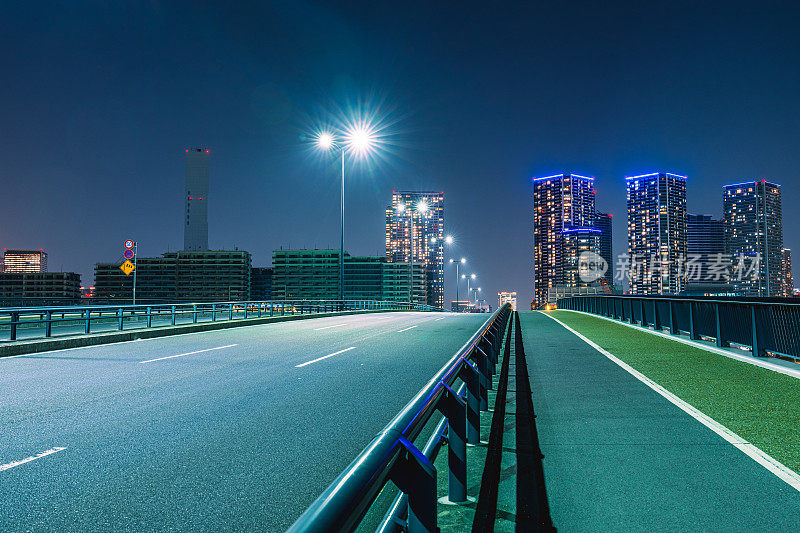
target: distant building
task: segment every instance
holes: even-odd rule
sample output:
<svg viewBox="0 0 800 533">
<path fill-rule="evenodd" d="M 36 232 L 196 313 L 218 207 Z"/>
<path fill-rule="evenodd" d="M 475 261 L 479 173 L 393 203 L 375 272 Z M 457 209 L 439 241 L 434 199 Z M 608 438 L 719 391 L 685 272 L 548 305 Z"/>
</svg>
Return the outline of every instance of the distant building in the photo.
<svg viewBox="0 0 800 533">
<path fill-rule="evenodd" d="M 256 301 L 271 300 L 273 297 L 272 289 L 273 269 L 266 267 L 252 267 L 251 273 L 250 299 Z"/>
<path fill-rule="evenodd" d="M 724 197 L 723 206 L 727 254 L 731 255 L 734 263 L 743 262 L 743 268 L 733 275 L 732 283 L 738 293 L 747 296 L 773 296 L 782 294 L 784 289 L 782 277 L 782 256 L 783 243 L 781 185 L 762 180 L 726 185 L 724 187 Z"/>
<path fill-rule="evenodd" d="M 517 309 L 517 291 L 510 292 L 506 291 L 502 291 L 498 293 L 498 309 L 507 303 L 512 304 L 512 308 L 515 312 Z"/>
<path fill-rule="evenodd" d="M 209 183 L 209 170 L 210 150 L 201 148 L 186 150 L 185 183 L 185 202 L 184 251 L 203 251 L 208 250 L 208 205 Z"/>
<path fill-rule="evenodd" d="M 437 307 L 444 307 L 444 263 L 443 246 L 444 230 L 443 225 L 444 193 L 431 191 L 394 191 L 391 204 L 386 208 L 385 229 L 386 259 L 391 263 L 423 263 L 425 267 L 427 304 Z M 411 259 L 412 243 L 414 257 Z"/>
<path fill-rule="evenodd" d="M 684 269 L 686 276 L 685 294 L 698 295 L 717 295 L 732 294 L 734 289 L 730 284 L 728 279 L 719 268 L 723 265 L 730 266 L 730 258 L 725 255 L 725 243 L 724 222 L 707 215 L 687 214 L 687 261 Z"/>
<path fill-rule="evenodd" d="M 677 294 L 683 291 L 686 282 L 682 271 L 687 253 L 686 205 L 686 177 L 670 173 L 650 173 L 626 178 L 628 223 L 628 252 L 630 264 L 630 293 L 635 294 Z"/>
<path fill-rule="evenodd" d="M 602 238 L 602 230 L 591 227 L 577 227 L 562 230 L 561 235 L 562 250 L 561 273 L 561 285 L 572 287 L 579 287 L 588 285 L 595 281 L 592 273 L 588 271 L 581 272 L 581 259 L 585 253 L 599 254 Z"/>
<path fill-rule="evenodd" d="M 613 254 L 613 248 L 612 215 L 609 213 L 596 213 L 594 223 L 594 227 L 600 231 L 599 240 L 599 255 L 607 262 L 608 269 L 603 277 L 609 285 L 613 285 L 614 275 L 614 270 L 615 262 Z"/>
<path fill-rule="evenodd" d="M 9 250 L 4 250 L 3 269 L 3 273 L 42 273 L 48 271 L 47 262 L 47 253 L 42 250 Z"/>
<path fill-rule="evenodd" d="M 147 258 L 139 257 L 137 261 L 137 281 L 136 296 L 137 302 L 220 301 L 237 301 L 250 299 L 251 256 L 248 251 L 185 251 L 164 253 L 161 257 Z M 95 299 L 100 300 L 128 300 L 132 299 L 133 275 L 126 276 L 121 272 L 117 263 L 97 263 L 95 267 Z"/>
<path fill-rule="evenodd" d="M 77 303 L 81 296 L 81 280 L 79 274 L 71 272 L 5 272 L 0 275 L 0 299 L 4 306 L 27 306 L 68 304 Z"/>
<path fill-rule="evenodd" d="M 451 312 L 471 312 L 476 309 L 476 305 L 472 302 L 468 300 L 462 301 L 461 300 L 457 301 L 454 300 L 450 302 L 451 304 Z"/>
<path fill-rule="evenodd" d="M 782 269 L 781 273 L 783 289 L 783 296 L 788 297 L 794 297 L 794 286 L 791 261 L 791 249 L 783 248 L 782 251 Z"/>
<path fill-rule="evenodd" d="M 344 299 L 400 301 L 408 302 L 410 297 L 416 303 L 427 303 L 426 267 L 424 263 L 416 263 L 410 273 L 408 263 L 399 262 L 389 263 L 384 257 L 362 256 L 351 256 L 345 252 L 344 261 Z M 306 299 L 313 300 L 338 300 L 339 266 L 339 250 L 274 250 L 273 255 L 273 299 L 280 300 Z"/>
<path fill-rule="evenodd" d="M 533 200 L 534 220 L 533 229 L 534 259 L 534 301 L 545 304 L 549 288 L 567 283 L 584 284 L 577 280 L 575 265 L 577 261 L 576 254 L 591 240 L 589 251 L 598 253 L 599 242 L 594 235 L 590 235 L 595 219 L 595 201 L 594 178 L 572 174 L 560 174 L 552 176 L 533 178 Z M 574 233 L 584 231 L 580 236 Z"/>
</svg>

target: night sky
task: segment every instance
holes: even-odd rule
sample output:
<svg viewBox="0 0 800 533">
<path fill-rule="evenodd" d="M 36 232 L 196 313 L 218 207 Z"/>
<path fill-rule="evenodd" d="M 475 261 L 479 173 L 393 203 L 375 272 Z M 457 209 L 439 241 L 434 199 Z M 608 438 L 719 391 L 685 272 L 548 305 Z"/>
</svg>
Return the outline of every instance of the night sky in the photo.
<svg viewBox="0 0 800 533">
<path fill-rule="evenodd" d="M 688 211 L 721 216 L 723 184 L 759 177 L 783 184 L 785 246 L 800 250 L 797 206 L 800 202 L 800 35 L 797 8 L 790 3 L 684 3 L 528 2 L 515 8 L 501 3 L 397 2 L 103 2 L 31 2 L 5 6 L 0 28 L 0 199 L 0 248 L 46 248 L 51 270 L 78 271 L 88 286 L 94 262 L 118 260 L 124 238 L 137 239 L 144 257 L 182 248 L 184 149 L 199 146 L 211 149 L 210 247 L 249 249 L 257 266 L 269 265 L 273 248 L 339 247 L 337 162 L 314 153 L 305 139 L 321 122 L 344 113 L 375 113 L 386 125 L 385 151 L 373 160 L 349 163 L 346 249 L 355 254 L 384 254 L 384 211 L 394 189 L 445 190 L 445 227 L 458 241 L 450 256 L 466 256 L 491 304 L 499 289 L 518 290 L 523 308 L 532 297 L 531 177 L 568 171 L 596 177 L 597 209 L 614 213 L 615 255 L 626 247 L 624 176 L 662 170 L 688 175 Z M 452 298 L 454 273 L 447 269 L 447 299 Z M 795 257 L 795 277 L 799 276 L 800 252 Z"/>
</svg>

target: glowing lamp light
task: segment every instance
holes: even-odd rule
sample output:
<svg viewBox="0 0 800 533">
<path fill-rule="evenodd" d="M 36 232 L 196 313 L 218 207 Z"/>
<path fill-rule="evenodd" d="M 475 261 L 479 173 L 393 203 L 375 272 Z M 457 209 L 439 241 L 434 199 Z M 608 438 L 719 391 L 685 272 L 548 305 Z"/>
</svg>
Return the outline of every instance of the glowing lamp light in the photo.
<svg viewBox="0 0 800 533">
<path fill-rule="evenodd" d="M 445 243 L 448 244 L 448 245 L 453 243 L 454 241 L 453 237 L 448 235 L 448 236 L 445 237 Z"/>
<path fill-rule="evenodd" d="M 428 212 L 429 208 L 428 204 L 424 201 L 420 201 L 417 206 L 417 210 L 418 212 L 423 214 Z"/>
<path fill-rule="evenodd" d="M 399 213 L 403 213 L 405 210 L 405 206 L 404 204 L 400 204 L 396 207 L 396 211 Z"/>
<path fill-rule="evenodd" d="M 331 149 L 334 145 L 334 138 L 332 134 L 328 132 L 321 132 L 318 136 L 316 140 L 316 144 L 320 149 L 327 150 Z"/>
<path fill-rule="evenodd" d="M 355 155 L 364 156 L 373 151 L 377 143 L 376 132 L 373 126 L 366 122 L 358 122 L 348 126 L 345 130 L 345 146 L 349 152 Z"/>
</svg>

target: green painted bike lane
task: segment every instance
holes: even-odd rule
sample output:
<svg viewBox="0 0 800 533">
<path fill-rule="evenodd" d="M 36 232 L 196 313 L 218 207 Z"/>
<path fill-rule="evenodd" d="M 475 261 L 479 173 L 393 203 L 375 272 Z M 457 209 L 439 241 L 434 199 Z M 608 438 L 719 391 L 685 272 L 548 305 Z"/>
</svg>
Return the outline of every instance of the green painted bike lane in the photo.
<svg viewBox="0 0 800 533">
<path fill-rule="evenodd" d="M 752 530 L 798 530 L 800 526 L 800 493 L 543 313 L 522 312 L 520 318 L 532 389 L 534 409 L 543 459 L 546 489 L 554 526 L 563 531 L 698 530 L 729 531 Z"/>
</svg>

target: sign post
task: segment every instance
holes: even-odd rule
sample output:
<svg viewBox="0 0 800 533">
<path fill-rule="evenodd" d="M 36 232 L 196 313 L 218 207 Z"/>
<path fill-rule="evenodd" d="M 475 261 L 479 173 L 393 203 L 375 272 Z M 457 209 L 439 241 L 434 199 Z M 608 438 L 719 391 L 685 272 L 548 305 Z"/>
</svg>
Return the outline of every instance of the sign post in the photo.
<svg viewBox="0 0 800 533">
<path fill-rule="evenodd" d="M 125 260 L 119 268 L 127 275 L 133 274 L 132 305 L 136 304 L 137 259 L 138 251 L 138 243 L 128 238 L 124 243 L 125 252 L 123 253 Z"/>
</svg>

